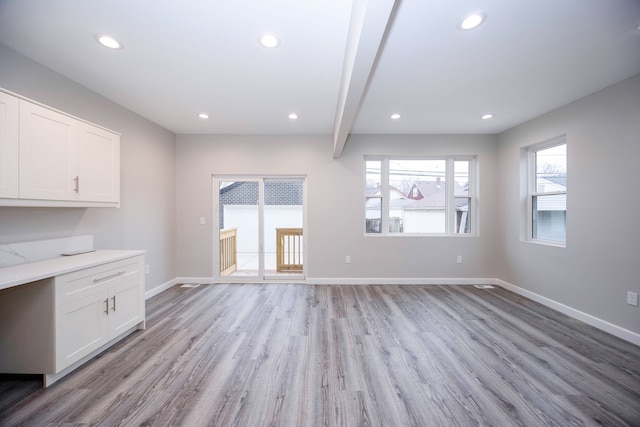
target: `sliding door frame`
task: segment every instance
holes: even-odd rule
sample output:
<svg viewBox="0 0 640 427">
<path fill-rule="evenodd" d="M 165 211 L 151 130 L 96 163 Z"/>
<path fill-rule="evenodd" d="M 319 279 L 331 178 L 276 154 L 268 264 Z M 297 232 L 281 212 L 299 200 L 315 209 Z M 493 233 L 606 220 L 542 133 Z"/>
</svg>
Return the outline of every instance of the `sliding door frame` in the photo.
<svg viewBox="0 0 640 427">
<path fill-rule="evenodd" d="M 306 176 L 298 175 L 212 175 L 212 206 L 213 276 L 214 283 L 267 283 L 272 282 L 305 283 L 306 279 L 307 259 L 307 184 Z M 303 270 L 300 275 L 280 276 L 266 275 L 265 271 L 264 212 L 264 184 L 269 181 L 298 181 L 302 183 L 303 202 Z M 258 226 L 259 270 L 257 276 L 221 276 L 220 265 L 220 183 L 229 181 L 240 182 L 258 182 Z"/>
</svg>

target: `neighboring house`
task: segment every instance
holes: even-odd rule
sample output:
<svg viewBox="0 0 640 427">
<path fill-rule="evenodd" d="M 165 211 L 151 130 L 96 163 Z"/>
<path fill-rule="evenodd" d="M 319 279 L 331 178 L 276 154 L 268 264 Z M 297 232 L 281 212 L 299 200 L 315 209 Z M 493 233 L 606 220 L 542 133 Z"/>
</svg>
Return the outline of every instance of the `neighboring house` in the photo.
<svg viewBox="0 0 640 427">
<path fill-rule="evenodd" d="M 232 182 L 220 189 L 219 202 L 219 218 L 220 230 L 227 228 L 237 228 L 237 252 L 242 253 L 257 253 L 259 245 L 258 232 L 258 182 L 254 181 Z M 303 228 L 303 186 L 301 182 L 285 181 L 280 182 L 264 182 L 264 251 L 268 253 L 276 253 L 276 228 Z"/>
<path fill-rule="evenodd" d="M 535 206 L 532 207 L 535 214 L 533 218 L 534 237 L 541 240 L 562 241 L 566 241 L 566 193 L 562 194 L 558 194 L 540 195 L 535 198 Z M 566 175 L 559 176 L 537 177 L 537 192 L 543 193 L 566 192 Z"/>
<path fill-rule="evenodd" d="M 408 193 L 408 198 L 412 201 L 404 207 L 403 214 L 404 232 L 411 233 L 441 233 L 445 232 L 445 210 L 446 200 L 445 187 L 439 178 L 435 181 L 420 181 L 414 182 Z"/>
<path fill-rule="evenodd" d="M 433 233 L 442 233 L 446 231 L 446 198 L 445 187 L 439 178 L 435 181 L 421 181 L 415 182 L 409 192 L 408 197 L 417 201 L 405 207 L 404 218 L 406 232 Z M 455 199 L 456 215 L 456 230 L 461 233 L 469 232 L 469 201 L 468 197 L 460 197 Z M 455 183 L 455 195 L 468 195 L 468 186 Z"/>
<path fill-rule="evenodd" d="M 258 183 L 254 181 L 247 181 L 245 182 L 234 182 L 220 189 L 219 203 L 220 205 L 219 212 L 220 230 L 225 228 L 224 212 L 227 205 L 233 205 L 235 206 L 246 205 L 258 206 Z M 301 182 L 264 182 L 265 189 L 264 202 L 265 206 L 303 206 L 303 188 Z"/>
<path fill-rule="evenodd" d="M 445 186 L 439 178 L 435 181 L 417 181 L 412 184 L 406 195 L 396 188 L 391 188 L 390 207 L 390 221 L 389 228 L 390 232 L 415 233 L 444 233 L 446 225 L 446 199 Z M 367 232 L 380 232 L 380 193 L 379 189 L 368 196 L 366 205 L 367 213 Z M 462 232 L 468 228 L 468 197 L 456 199 L 457 222 L 456 226 L 459 231 L 462 223 Z M 466 194 L 467 189 L 456 183 L 456 194 Z"/>
<path fill-rule="evenodd" d="M 369 233 L 379 233 L 381 229 L 381 196 L 380 187 L 368 189 L 366 199 L 366 231 Z M 402 191 L 394 187 L 390 187 L 390 230 L 398 232 L 402 232 L 402 216 L 403 206 L 410 202 Z"/>
<path fill-rule="evenodd" d="M 439 177 L 436 181 L 418 181 L 414 182 L 409 191 L 407 195 L 407 198 L 415 200 L 421 200 L 432 196 L 438 194 L 444 194 L 445 189 Z M 444 207 L 444 197 L 442 203 L 442 207 Z"/>
</svg>

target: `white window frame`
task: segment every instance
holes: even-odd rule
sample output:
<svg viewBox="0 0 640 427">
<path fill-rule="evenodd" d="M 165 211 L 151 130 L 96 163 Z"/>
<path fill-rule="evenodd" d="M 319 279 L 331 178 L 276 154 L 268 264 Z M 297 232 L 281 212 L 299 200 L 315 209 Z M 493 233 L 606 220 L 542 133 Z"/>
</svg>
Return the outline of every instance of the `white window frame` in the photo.
<svg viewBox="0 0 640 427">
<path fill-rule="evenodd" d="M 528 182 L 527 189 L 526 224 L 527 222 L 526 240 L 530 242 L 552 246 L 561 247 L 566 247 L 566 233 L 564 242 L 558 241 L 540 239 L 533 236 L 533 199 L 539 196 L 564 195 L 567 197 L 567 185 L 564 191 L 546 192 L 538 192 L 537 187 L 537 179 L 536 156 L 537 152 L 547 149 L 562 145 L 567 145 L 567 152 L 566 161 L 568 164 L 568 147 L 566 135 L 562 135 L 546 141 L 535 144 L 531 146 L 527 147 L 527 166 L 528 170 L 527 177 Z M 566 232 L 566 214 L 565 212 L 565 234 Z"/>
<path fill-rule="evenodd" d="M 428 237 L 432 236 L 443 237 L 473 237 L 478 236 L 477 190 L 478 186 L 477 161 L 477 156 L 470 155 L 466 156 L 421 156 L 417 157 L 409 156 L 388 156 L 366 155 L 364 159 L 364 203 L 363 210 L 364 224 L 363 228 L 365 236 L 415 236 Z M 446 161 L 445 178 L 445 195 L 446 199 L 445 214 L 445 233 L 419 233 L 389 232 L 389 225 L 390 190 L 389 179 L 390 169 L 389 165 L 391 160 L 441 160 Z M 367 232 L 366 227 L 366 161 L 381 161 L 380 189 L 381 210 L 381 229 L 379 233 L 373 232 Z M 470 222 L 471 233 L 456 233 L 455 189 L 454 185 L 455 179 L 455 161 L 469 161 L 469 196 L 456 196 L 460 198 L 469 198 L 471 215 Z"/>
</svg>

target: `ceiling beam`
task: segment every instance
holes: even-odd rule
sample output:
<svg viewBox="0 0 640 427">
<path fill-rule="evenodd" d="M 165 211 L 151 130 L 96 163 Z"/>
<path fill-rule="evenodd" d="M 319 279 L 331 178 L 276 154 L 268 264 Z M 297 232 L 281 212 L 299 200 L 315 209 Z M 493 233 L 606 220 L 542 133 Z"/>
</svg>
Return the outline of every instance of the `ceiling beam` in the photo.
<svg viewBox="0 0 640 427">
<path fill-rule="evenodd" d="M 396 0 L 353 0 L 351 19 L 345 53 L 341 84 L 333 131 L 334 143 L 333 157 L 337 159 L 341 156 L 351 129 L 356 118 L 379 51 L 381 47 L 386 29 L 391 19 Z"/>
</svg>

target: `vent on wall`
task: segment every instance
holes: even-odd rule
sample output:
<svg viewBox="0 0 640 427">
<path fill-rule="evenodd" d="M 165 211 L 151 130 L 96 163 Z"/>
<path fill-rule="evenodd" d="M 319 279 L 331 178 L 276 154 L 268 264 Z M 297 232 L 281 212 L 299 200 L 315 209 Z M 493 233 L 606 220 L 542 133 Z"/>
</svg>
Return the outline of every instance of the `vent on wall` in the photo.
<svg viewBox="0 0 640 427">
<path fill-rule="evenodd" d="M 183 284 L 179 287 L 184 288 L 196 288 L 200 286 L 199 284 Z"/>
<path fill-rule="evenodd" d="M 473 286 L 479 289 L 494 289 L 494 286 L 490 285 L 475 285 Z"/>
</svg>

